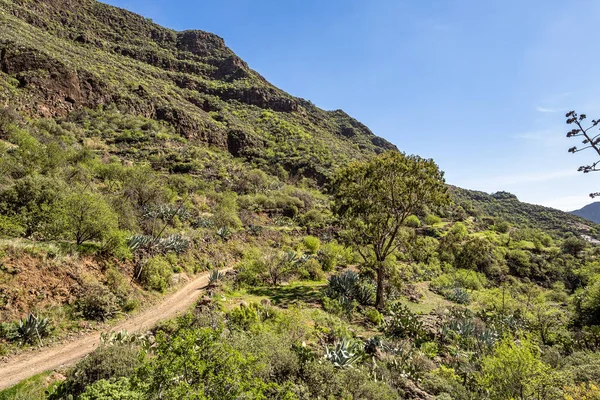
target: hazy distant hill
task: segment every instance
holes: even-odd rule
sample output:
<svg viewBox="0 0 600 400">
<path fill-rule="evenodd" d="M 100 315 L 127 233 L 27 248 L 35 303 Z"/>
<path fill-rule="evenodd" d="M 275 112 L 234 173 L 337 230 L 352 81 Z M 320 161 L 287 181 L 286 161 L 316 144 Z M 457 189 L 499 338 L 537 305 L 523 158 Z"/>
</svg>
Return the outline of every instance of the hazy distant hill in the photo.
<svg viewBox="0 0 600 400">
<path fill-rule="evenodd" d="M 600 223 L 600 202 L 596 202 L 589 204 L 578 210 L 572 211 L 571 213 L 596 223 Z"/>
</svg>

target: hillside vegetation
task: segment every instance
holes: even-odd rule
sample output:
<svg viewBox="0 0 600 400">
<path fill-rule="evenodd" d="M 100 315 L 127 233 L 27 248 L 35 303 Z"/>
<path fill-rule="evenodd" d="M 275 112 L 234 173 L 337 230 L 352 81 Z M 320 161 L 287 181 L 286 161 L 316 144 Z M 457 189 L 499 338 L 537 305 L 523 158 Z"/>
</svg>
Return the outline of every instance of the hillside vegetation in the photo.
<svg viewBox="0 0 600 400">
<path fill-rule="evenodd" d="M 110 323 L 152 303 L 199 271 L 210 271 L 210 286 L 186 316 L 161 323 L 150 332 L 104 333 L 98 350 L 58 374 L 43 374 L 0 393 L 0 399 L 241 399 L 592 399 L 600 397 L 600 252 L 579 235 L 597 236 L 597 225 L 560 211 L 522 203 L 506 192 L 487 194 L 443 185 L 443 175 L 433 161 L 404 155 L 342 111 L 326 111 L 273 87 L 228 49 L 220 37 L 201 31 L 174 32 L 132 13 L 89 0 L 0 0 L 0 333 L 0 354 L 8 355 L 51 343 L 83 329 L 109 329 Z"/>
</svg>

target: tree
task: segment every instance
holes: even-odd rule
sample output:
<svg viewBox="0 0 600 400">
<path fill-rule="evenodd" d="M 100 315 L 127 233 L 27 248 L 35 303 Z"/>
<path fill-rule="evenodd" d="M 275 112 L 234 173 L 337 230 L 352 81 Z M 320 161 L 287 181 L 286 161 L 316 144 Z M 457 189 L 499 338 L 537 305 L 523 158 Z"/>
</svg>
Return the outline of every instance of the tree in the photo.
<svg viewBox="0 0 600 400">
<path fill-rule="evenodd" d="M 376 306 L 381 309 L 385 307 L 384 286 L 388 272 L 385 267 L 387 258 L 402 246 L 401 230 L 407 218 L 426 207 L 435 207 L 447 203 L 446 187 L 444 183 L 443 174 L 432 160 L 393 151 L 389 151 L 364 162 L 354 162 L 336 172 L 332 185 L 332 191 L 334 202 L 334 211 L 345 229 L 349 239 L 356 247 L 367 265 L 371 265 L 375 271 L 377 279 Z"/>
<path fill-rule="evenodd" d="M 593 135 L 590 131 L 600 123 L 600 120 L 592 120 L 592 125 L 584 129 L 583 122 L 587 117 L 586 114 L 579 115 L 574 111 L 570 111 L 564 116 L 567 118 L 566 122 L 569 126 L 574 124 L 576 127 L 567 133 L 567 138 L 581 137 L 583 138 L 582 143 L 585 147 L 579 148 L 575 146 L 571 147 L 568 151 L 573 154 L 591 148 L 600 156 L 600 134 Z M 584 173 L 600 171 L 600 159 L 591 164 L 580 166 L 577 170 Z M 591 198 L 600 196 L 600 192 L 590 193 Z"/>
<path fill-rule="evenodd" d="M 93 191 L 87 187 L 79 186 L 64 198 L 60 206 L 60 210 L 58 218 L 58 223 L 63 232 L 70 236 L 76 241 L 78 246 L 88 240 L 101 239 L 107 235 L 110 231 L 117 229 L 118 225 L 118 220 L 117 216 L 101 194 Z"/>
</svg>

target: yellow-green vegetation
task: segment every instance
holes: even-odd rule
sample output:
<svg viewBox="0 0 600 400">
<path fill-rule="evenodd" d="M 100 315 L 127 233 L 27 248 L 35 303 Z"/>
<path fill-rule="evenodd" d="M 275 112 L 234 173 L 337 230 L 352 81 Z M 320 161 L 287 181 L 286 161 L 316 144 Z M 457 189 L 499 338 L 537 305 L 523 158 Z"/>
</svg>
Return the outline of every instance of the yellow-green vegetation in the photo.
<svg viewBox="0 0 600 400">
<path fill-rule="evenodd" d="M 47 391 L 53 391 L 58 384 L 58 381 L 52 379 L 52 372 L 46 372 L 32 377 L 8 389 L 0 391 L 0 400 L 43 400 L 47 398 Z"/>
</svg>

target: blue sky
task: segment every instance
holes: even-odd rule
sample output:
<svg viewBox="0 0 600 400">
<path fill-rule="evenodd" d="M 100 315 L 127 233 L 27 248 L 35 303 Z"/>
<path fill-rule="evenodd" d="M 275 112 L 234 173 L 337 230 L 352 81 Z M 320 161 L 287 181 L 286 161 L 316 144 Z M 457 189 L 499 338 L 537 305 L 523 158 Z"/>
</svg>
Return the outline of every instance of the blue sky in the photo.
<svg viewBox="0 0 600 400">
<path fill-rule="evenodd" d="M 567 148 L 577 144 L 566 138 L 565 112 L 574 109 L 600 119 L 600 80 L 598 76 L 600 32 L 597 23 L 600 13 L 600 2 L 593 0 L 360 0 L 227 0 L 211 1 L 189 0 L 109 0 L 105 2 L 142 14 L 160 24 L 177 30 L 200 29 L 218 34 L 242 58 L 272 83 L 294 95 L 308 99 L 324 109 L 343 109 L 406 152 L 433 158 L 446 173 L 446 181 L 462 187 L 490 192 L 504 190 L 514 193 L 523 201 L 569 210 L 578 208 L 590 202 L 588 193 L 600 190 L 600 173 L 583 175 L 576 172 L 578 166 L 595 160 L 591 151 L 568 155 Z"/>
</svg>

